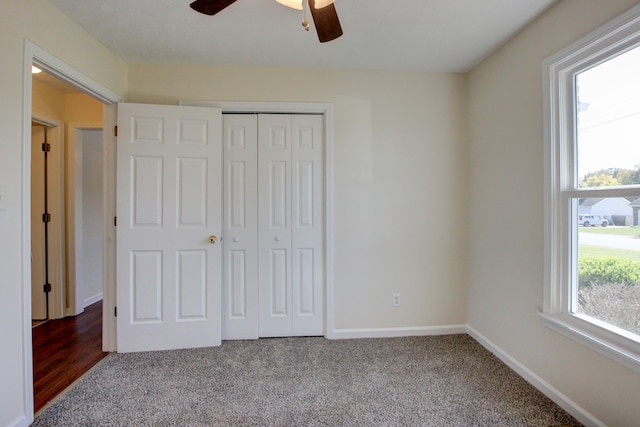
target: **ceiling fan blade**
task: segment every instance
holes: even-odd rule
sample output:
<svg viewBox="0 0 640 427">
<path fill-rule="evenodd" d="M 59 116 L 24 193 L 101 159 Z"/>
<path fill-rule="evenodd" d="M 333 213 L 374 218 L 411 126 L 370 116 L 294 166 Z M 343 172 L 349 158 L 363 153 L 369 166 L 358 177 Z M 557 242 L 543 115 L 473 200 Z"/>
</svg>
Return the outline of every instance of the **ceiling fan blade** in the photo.
<svg viewBox="0 0 640 427">
<path fill-rule="evenodd" d="M 232 4 L 238 0 L 196 0 L 190 4 L 190 7 L 196 11 L 208 15 L 214 15 L 221 11 Z"/>
<path fill-rule="evenodd" d="M 335 39 L 343 35 L 343 33 L 334 4 L 330 4 L 320 9 L 315 9 L 315 0 L 309 0 L 309 6 L 320 42 L 324 43 Z"/>
</svg>

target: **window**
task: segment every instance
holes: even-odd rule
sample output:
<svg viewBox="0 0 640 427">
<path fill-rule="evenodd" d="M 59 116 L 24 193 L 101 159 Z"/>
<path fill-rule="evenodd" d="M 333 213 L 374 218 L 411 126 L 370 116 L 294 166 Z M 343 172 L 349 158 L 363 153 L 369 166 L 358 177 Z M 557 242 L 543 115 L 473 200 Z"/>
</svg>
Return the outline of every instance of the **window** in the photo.
<svg viewBox="0 0 640 427">
<path fill-rule="evenodd" d="M 640 77 L 640 5 L 607 25 L 544 61 L 545 114 L 545 291 L 542 317 L 546 325 L 640 372 Z"/>
</svg>

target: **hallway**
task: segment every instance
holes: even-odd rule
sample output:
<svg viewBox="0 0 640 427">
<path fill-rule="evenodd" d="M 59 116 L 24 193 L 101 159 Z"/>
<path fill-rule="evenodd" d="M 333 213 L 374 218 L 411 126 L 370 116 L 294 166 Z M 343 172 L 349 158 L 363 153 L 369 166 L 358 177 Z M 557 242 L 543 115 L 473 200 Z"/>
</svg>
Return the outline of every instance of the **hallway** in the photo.
<svg viewBox="0 0 640 427">
<path fill-rule="evenodd" d="M 34 391 L 34 409 L 36 413 L 61 392 L 106 356 L 108 353 L 102 352 L 102 300 L 85 308 L 85 311 L 78 316 L 49 321 L 32 328 Z"/>
</svg>

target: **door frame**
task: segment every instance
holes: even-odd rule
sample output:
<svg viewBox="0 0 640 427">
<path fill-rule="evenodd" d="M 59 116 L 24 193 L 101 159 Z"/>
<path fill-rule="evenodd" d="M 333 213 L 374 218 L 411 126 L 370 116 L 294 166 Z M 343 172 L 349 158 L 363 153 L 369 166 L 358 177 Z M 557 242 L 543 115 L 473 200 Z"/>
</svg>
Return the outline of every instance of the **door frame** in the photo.
<svg viewBox="0 0 640 427">
<path fill-rule="evenodd" d="M 324 282 L 324 324 L 324 336 L 329 339 L 335 339 L 334 326 L 334 293 L 333 282 L 334 264 L 333 260 L 334 246 L 334 196 L 333 173 L 333 105 L 329 103 L 274 102 L 228 101 L 207 101 L 181 100 L 177 104 L 188 106 L 216 107 L 222 109 L 222 114 L 241 113 L 311 114 L 318 114 L 324 116 L 324 197 L 323 201 L 324 209 L 324 265 L 325 269 Z"/>
<path fill-rule="evenodd" d="M 31 310 L 31 226 L 29 217 L 25 221 L 25 215 L 31 212 L 31 129 L 32 107 L 32 77 L 31 68 L 34 64 L 59 79 L 81 90 L 104 104 L 104 129 L 112 129 L 116 122 L 116 104 L 122 100 L 122 96 L 110 90 L 28 40 L 24 40 L 23 63 L 22 138 L 22 169 L 21 208 L 23 219 L 21 225 L 22 242 L 21 267 L 23 341 L 22 342 L 23 364 L 23 400 L 28 423 L 32 422 L 34 417 L 32 349 Z M 104 178 L 104 206 L 105 216 L 104 229 L 104 280 L 103 305 L 107 308 L 115 306 L 115 231 L 111 221 L 115 214 L 115 136 L 110 132 L 103 132 Z M 115 317 L 106 315 L 113 312 L 106 308 L 103 313 L 103 351 L 115 351 Z"/>
</svg>

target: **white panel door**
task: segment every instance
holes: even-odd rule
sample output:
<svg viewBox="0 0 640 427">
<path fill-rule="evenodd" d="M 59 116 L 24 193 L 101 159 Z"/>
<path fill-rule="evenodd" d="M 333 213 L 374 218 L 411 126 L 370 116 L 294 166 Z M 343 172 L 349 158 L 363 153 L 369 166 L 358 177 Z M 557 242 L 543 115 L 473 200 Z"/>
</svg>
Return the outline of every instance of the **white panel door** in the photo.
<svg viewBox="0 0 640 427">
<path fill-rule="evenodd" d="M 119 352 L 144 351 L 214 346 L 221 344 L 221 245 L 215 242 L 222 229 L 221 152 L 221 110 L 212 108 L 133 104 L 120 104 L 118 108 L 117 209 L 118 214 L 117 235 L 117 340 Z"/>
<path fill-rule="evenodd" d="M 322 116 L 272 115 L 259 115 L 258 126 L 258 176 L 259 248 L 258 252 L 259 268 L 260 318 L 259 333 L 261 337 L 308 335 L 320 335 L 324 334 L 323 273 L 323 189 L 322 185 L 323 151 Z"/>
<path fill-rule="evenodd" d="M 291 224 L 292 230 L 291 255 L 292 277 L 292 332 L 294 336 L 319 335 L 324 334 L 324 251 L 323 238 L 324 234 L 323 177 L 323 117 L 318 115 L 293 115 L 292 119 Z"/>
<path fill-rule="evenodd" d="M 290 266 L 291 248 L 291 117 L 287 115 L 260 115 L 258 121 L 259 138 L 258 151 L 259 164 L 258 170 L 259 247 L 259 267 L 260 319 L 259 332 L 261 337 L 293 336 L 291 307 L 292 299 L 291 270 Z"/>
<path fill-rule="evenodd" d="M 243 115 L 227 114 L 223 119 L 224 193 L 224 240 L 223 316 L 223 339 L 258 339 L 258 263 L 257 252 L 258 248 L 257 199 L 257 119 L 255 115 Z"/>
</svg>

